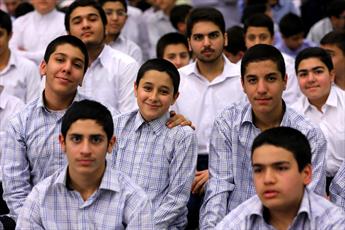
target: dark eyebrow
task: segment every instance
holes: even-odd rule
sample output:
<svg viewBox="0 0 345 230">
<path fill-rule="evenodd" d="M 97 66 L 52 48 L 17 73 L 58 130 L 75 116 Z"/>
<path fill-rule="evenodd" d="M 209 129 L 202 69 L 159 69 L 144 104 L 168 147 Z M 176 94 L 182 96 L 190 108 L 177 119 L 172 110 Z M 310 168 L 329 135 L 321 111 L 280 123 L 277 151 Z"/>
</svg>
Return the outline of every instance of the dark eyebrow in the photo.
<svg viewBox="0 0 345 230">
<path fill-rule="evenodd" d="M 271 166 L 276 166 L 274 167 L 279 166 L 286 164 L 290 165 L 290 162 L 288 161 L 277 161 L 279 162 L 275 162 L 271 164 L 267 165 L 258 163 L 252 164 L 252 167 L 258 167 Z"/>
<path fill-rule="evenodd" d="M 314 71 L 320 69 L 325 69 L 325 67 L 323 66 L 317 66 L 310 69 L 310 70 Z M 298 73 L 302 72 L 306 72 L 309 70 L 307 69 L 301 69 L 296 72 Z"/>
</svg>

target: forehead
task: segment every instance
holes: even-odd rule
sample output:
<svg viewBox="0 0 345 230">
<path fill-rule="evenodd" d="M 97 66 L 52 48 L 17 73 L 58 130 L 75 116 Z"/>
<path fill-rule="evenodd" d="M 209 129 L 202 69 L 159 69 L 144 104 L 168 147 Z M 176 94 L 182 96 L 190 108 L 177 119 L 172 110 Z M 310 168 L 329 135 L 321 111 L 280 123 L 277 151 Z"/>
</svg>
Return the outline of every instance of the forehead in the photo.
<svg viewBox="0 0 345 230">
<path fill-rule="evenodd" d="M 248 75 L 264 75 L 274 73 L 280 74 L 280 72 L 277 65 L 274 61 L 270 60 L 258 60 L 260 61 L 249 62 L 246 67 L 245 70 L 245 76 Z"/>
<path fill-rule="evenodd" d="M 103 8 L 118 9 L 124 9 L 124 5 L 121 2 L 117 1 L 116 2 L 112 1 L 108 1 L 103 4 Z"/>
<path fill-rule="evenodd" d="M 72 12 L 70 16 L 70 20 L 74 19 L 73 18 L 86 16 L 91 14 L 95 14 L 99 16 L 100 16 L 100 15 L 97 9 L 92 6 L 80 6 L 76 8 L 72 11 Z"/>
<path fill-rule="evenodd" d="M 330 51 L 337 54 L 343 54 L 341 55 L 345 56 L 345 52 L 344 54 L 341 49 L 335 44 L 324 44 L 326 45 L 321 45 L 319 46 L 327 51 Z"/>
<path fill-rule="evenodd" d="M 68 43 L 64 43 L 66 44 L 61 44 L 57 46 L 55 50 L 52 54 L 53 55 L 57 55 L 61 54 L 69 57 L 75 59 L 79 59 L 83 61 L 85 60 L 85 57 L 81 50 L 79 48 L 72 45 Z"/>
<path fill-rule="evenodd" d="M 71 125 L 67 132 L 67 133 L 72 134 L 90 135 L 95 134 L 101 134 L 105 135 L 105 132 L 103 128 L 100 124 L 95 121 L 97 120 L 89 119 L 79 119 L 75 121 L 71 124 Z"/>
<path fill-rule="evenodd" d="M 178 44 L 170 44 L 166 46 L 164 50 L 164 54 L 173 53 L 177 53 L 184 52 L 182 51 L 188 52 L 188 49 L 184 44 L 180 43 Z"/>
<path fill-rule="evenodd" d="M 284 148 L 268 144 L 264 144 L 253 151 L 252 160 L 252 164 L 259 164 L 268 165 L 273 164 L 277 162 L 280 162 L 285 161 L 283 162 L 297 163 L 292 152 Z"/>
<path fill-rule="evenodd" d="M 194 23 L 194 24 L 192 28 L 192 34 L 207 34 L 214 31 L 221 31 L 219 27 L 215 23 L 208 21 L 201 21 Z"/>
<path fill-rule="evenodd" d="M 298 70 L 303 69 L 308 69 L 318 67 L 323 67 L 327 69 L 327 66 L 319 59 L 321 58 L 315 57 L 310 57 L 312 58 L 307 58 L 302 60 L 299 64 L 298 66 Z"/>
<path fill-rule="evenodd" d="M 267 27 L 259 27 L 249 26 L 247 29 L 246 35 L 247 34 L 268 34 L 270 37 L 270 33 Z"/>
<path fill-rule="evenodd" d="M 146 72 L 145 73 L 140 82 L 143 83 L 151 83 L 157 85 L 163 85 L 169 87 L 173 87 L 173 83 L 172 80 L 167 72 L 163 72 L 155 70 L 150 70 Z"/>
</svg>

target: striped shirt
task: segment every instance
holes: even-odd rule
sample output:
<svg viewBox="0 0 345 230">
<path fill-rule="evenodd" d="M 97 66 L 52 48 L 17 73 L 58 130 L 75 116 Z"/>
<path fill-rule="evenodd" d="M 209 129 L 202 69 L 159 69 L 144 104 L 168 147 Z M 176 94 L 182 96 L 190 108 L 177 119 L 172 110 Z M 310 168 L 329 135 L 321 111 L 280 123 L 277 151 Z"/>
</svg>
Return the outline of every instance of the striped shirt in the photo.
<svg viewBox="0 0 345 230">
<path fill-rule="evenodd" d="M 100 186 L 88 199 L 84 201 L 80 193 L 70 188 L 66 182 L 68 179 L 67 165 L 63 170 L 57 172 L 36 185 L 25 201 L 24 205 L 18 218 L 17 225 L 17 229 L 31 229 L 35 230 L 40 229 L 114 229 L 145 229 L 150 230 L 154 228 L 153 219 L 153 212 L 151 203 L 148 197 L 142 189 L 131 181 L 127 176 L 117 171 L 110 166 L 105 169 Z"/>
<path fill-rule="evenodd" d="M 116 151 L 113 155 L 113 163 L 114 167 L 128 175 L 140 186 L 146 191 L 152 201 L 153 207 L 155 211 L 154 216 L 156 227 L 158 229 L 182 229 L 187 223 L 187 204 L 195 171 L 197 155 L 197 147 L 196 136 L 190 127 L 183 127 L 179 126 L 169 129 L 165 124 L 169 117 L 168 113 L 153 121 L 149 122 L 145 122 L 138 110 L 119 116 L 115 122 L 115 135 L 117 139 Z"/>
<path fill-rule="evenodd" d="M 345 223 L 345 212 L 330 202 L 326 199 L 306 189 L 305 189 L 302 201 L 296 216 L 287 230 L 317 229 L 344 229 Z M 274 230 L 274 227 L 266 222 L 264 216 L 264 211 L 265 209 L 257 195 L 256 195 L 244 202 L 226 216 L 216 227 L 217 230 L 245 229 L 268 230 Z"/>
<path fill-rule="evenodd" d="M 252 109 L 250 103 L 246 103 L 238 104 L 226 108 L 215 121 L 211 137 L 209 160 L 209 170 L 210 176 L 206 191 L 203 205 L 200 212 L 200 223 L 201 229 L 205 229 L 214 228 L 224 216 L 244 201 L 256 194 L 252 178 L 251 155 L 251 146 L 255 138 L 261 131 L 253 124 Z M 309 186 L 312 190 L 321 195 L 325 195 L 325 163 L 326 141 L 321 130 L 303 117 L 290 108 L 286 108 L 284 102 L 284 114 L 280 125 L 294 128 L 302 132 L 308 139 L 311 145 L 312 153 L 313 181 Z"/>
<path fill-rule="evenodd" d="M 330 198 L 332 202 L 339 206 L 344 210 L 345 210 L 345 160 L 344 160 L 338 171 L 332 181 L 330 187 Z"/>
</svg>

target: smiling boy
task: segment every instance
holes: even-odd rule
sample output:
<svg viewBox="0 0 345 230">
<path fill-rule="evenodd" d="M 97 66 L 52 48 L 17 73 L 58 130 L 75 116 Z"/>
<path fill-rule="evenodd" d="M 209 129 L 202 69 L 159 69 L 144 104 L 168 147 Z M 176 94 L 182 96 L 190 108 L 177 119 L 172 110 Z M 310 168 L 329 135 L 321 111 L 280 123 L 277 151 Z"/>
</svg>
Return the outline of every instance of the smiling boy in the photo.
<svg viewBox="0 0 345 230">
<path fill-rule="evenodd" d="M 35 186 L 27 198 L 18 219 L 17 229 L 87 229 L 91 228 L 98 229 L 153 229 L 152 207 L 149 198 L 141 188 L 135 184 L 126 176 L 106 164 L 106 154 L 111 153 L 115 140 L 113 133 L 114 127 L 111 113 L 106 107 L 96 101 L 85 100 L 75 103 L 67 110 L 62 120 L 61 131 L 59 142 L 68 159 L 68 165 Z"/>
<path fill-rule="evenodd" d="M 116 152 L 113 156 L 113 166 L 128 175 L 140 186 L 146 191 L 152 201 L 154 210 L 154 221 L 156 229 L 183 229 L 187 223 L 187 204 L 194 175 L 196 164 L 197 150 L 196 137 L 191 128 L 179 126 L 169 129 L 165 124 L 169 116 L 169 107 L 174 104 L 178 96 L 178 90 L 180 79 L 179 73 L 174 65 L 168 61 L 163 59 L 153 59 L 144 63 L 139 70 L 135 84 L 134 89 L 139 109 L 129 113 L 121 115 L 115 119 L 115 134 L 118 138 L 118 143 L 116 146 Z"/>
<path fill-rule="evenodd" d="M 255 138 L 251 150 L 251 157 L 253 173 L 253 178 L 257 194 L 240 205 L 224 218 L 222 222 L 217 225 L 216 229 L 291 229 L 343 229 L 345 222 L 345 213 L 340 209 L 326 199 L 309 190 L 306 186 L 311 182 L 312 171 L 311 162 L 311 148 L 307 139 L 300 131 L 287 127 L 280 127 L 267 130 L 263 132 Z"/>
</svg>

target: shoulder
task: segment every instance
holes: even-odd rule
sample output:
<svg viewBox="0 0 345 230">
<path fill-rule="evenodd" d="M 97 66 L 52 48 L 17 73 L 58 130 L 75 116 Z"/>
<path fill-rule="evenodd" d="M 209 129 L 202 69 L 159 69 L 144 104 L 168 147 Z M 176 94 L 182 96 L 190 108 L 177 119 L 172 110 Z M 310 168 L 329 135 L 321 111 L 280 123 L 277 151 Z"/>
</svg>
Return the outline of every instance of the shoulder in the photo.
<svg viewBox="0 0 345 230">
<path fill-rule="evenodd" d="M 246 114 L 250 112 L 251 108 L 250 104 L 247 102 L 241 102 L 243 101 L 236 103 L 232 104 L 229 106 L 225 107 L 223 111 L 216 117 L 216 122 L 220 123 L 224 123 L 229 125 L 234 124 L 232 125 L 237 124 L 241 122 Z"/>
<path fill-rule="evenodd" d="M 123 65 L 137 64 L 137 63 L 134 58 L 133 58 L 127 54 L 118 50 L 114 49 L 107 45 L 105 45 L 103 52 L 104 52 L 104 56 L 101 58 L 109 59 L 110 63 L 115 64 L 116 62 L 119 66 L 120 67 Z M 115 61 L 115 63 L 112 62 Z"/>
<path fill-rule="evenodd" d="M 286 116 L 287 118 L 285 122 L 287 123 L 282 125 L 287 125 L 297 129 L 304 133 L 306 136 L 306 133 L 313 132 L 321 132 L 321 130 L 314 124 L 311 121 L 301 114 L 293 109 L 289 107 L 287 107 L 286 110 Z"/>
<path fill-rule="evenodd" d="M 25 26 L 26 22 L 32 18 L 34 14 L 34 11 L 30 12 L 22 16 L 21 16 L 18 18 L 13 22 L 13 26 L 20 27 L 21 27 Z"/>
<path fill-rule="evenodd" d="M 17 65 L 18 69 L 22 70 L 29 71 L 29 70 L 34 71 L 38 73 L 38 69 L 36 64 L 30 60 L 18 54 L 14 51 L 12 51 L 11 54 L 13 57 L 15 61 L 15 65 Z"/>
<path fill-rule="evenodd" d="M 48 177 L 44 179 L 38 183 L 33 187 L 32 192 L 33 193 L 35 194 L 34 199 L 36 195 L 37 196 L 42 200 L 44 197 L 49 196 L 51 196 L 48 194 L 55 194 L 56 196 L 57 187 L 62 186 L 64 186 L 64 184 L 60 183 L 58 183 L 61 176 L 64 175 L 64 170 L 66 170 L 65 168 L 63 169 L 57 170 L 55 173 Z"/>
</svg>

